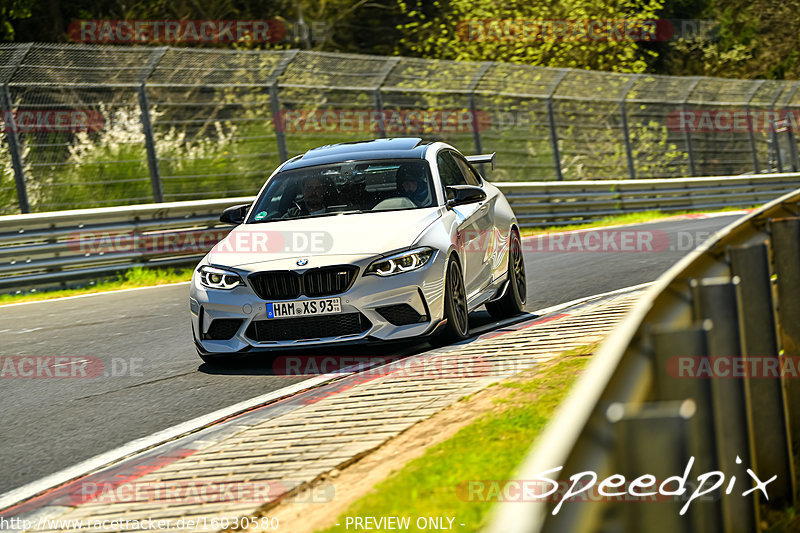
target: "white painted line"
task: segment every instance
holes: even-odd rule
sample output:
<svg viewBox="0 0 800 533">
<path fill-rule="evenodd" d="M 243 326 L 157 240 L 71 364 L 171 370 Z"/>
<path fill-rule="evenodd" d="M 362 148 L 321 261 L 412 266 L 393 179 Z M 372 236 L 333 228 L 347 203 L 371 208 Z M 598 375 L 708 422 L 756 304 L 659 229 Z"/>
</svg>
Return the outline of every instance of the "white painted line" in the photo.
<svg viewBox="0 0 800 533">
<path fill-rule="evenodd" d="M 744 216 L 750 213 L 750 210 L 737 210 L 733 211 L 677 215 L 669 216 L 652 220 L 622 224 L 596 226 L 584 228 L 577 228 L 572 230 L 550 231 L 534 235 L 523 236 L 521 240 L 530 239 L 539 239 L 557 235 L 598 231 L 644 225 L 678 221 L 702 220 L 712 218 L 731 216 Z"/>
<path fill-rule="evenodd" d="M 47 303 L 51 303 L 55 301 L 60 301 L 84 298 L 103 295 L 117 294 L 135 291 L 168 287 L 172 287 L 180 285 L 190 284 L 192 281 L 185 281 L 151 286 L 112 290 L 92 293 L 69 296 L 32 301 L 4 304 L 0 304 L 0 310 L 7 307 L 35 304 Z"/>
<path fill-rule="evenodd" d="M 554 313 L 567 308 L 571 307 L 590 301 L 628 292 L 646 288 L 656 283 L 653 281 L 606 292 L 590 296 L 579 298 L 571 301 L 535 311 L 532 313 L 540 316 Z"/>
<path fill-rule="evenodd" d="M 0 495 L 0 511 L 30 499 L 41 493 L 111 465 L 134 454 L 140 453 L 199 430 L 221 420 L 250 410 L 263 404 L 302 392 L 330 381 L 353 374 L 355 369 L 366 370 L 363 366 L 354 365 L 339 372 L 320 375 L 263 395 L 250 399 L 166 429 L 160 432 L 141 438 L 28 484 Z M 535 315 L 546 315 L 589 301 L 644 288 L 655 283 L 650 282 L 577 299 L 535 311 Z"/>
</svg>

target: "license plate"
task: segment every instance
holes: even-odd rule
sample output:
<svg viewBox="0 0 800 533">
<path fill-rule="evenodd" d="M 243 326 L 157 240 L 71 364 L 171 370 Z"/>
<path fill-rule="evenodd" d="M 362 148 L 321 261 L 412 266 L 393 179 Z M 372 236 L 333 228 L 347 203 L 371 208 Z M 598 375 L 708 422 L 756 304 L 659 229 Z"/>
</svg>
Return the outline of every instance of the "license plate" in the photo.
<svg viewBox="0 0 800 533">
<path fill-rule="evenodd" d="M 340 298 L 326 298 L 322 299 L 306 300 L 287 302 L 266 303 L 266 313 L 268 319 L 279 318 L 285 318 L 303 316 L 311 316 L 337 313 L 341 313 L 341 305 Z"/>
</svg>

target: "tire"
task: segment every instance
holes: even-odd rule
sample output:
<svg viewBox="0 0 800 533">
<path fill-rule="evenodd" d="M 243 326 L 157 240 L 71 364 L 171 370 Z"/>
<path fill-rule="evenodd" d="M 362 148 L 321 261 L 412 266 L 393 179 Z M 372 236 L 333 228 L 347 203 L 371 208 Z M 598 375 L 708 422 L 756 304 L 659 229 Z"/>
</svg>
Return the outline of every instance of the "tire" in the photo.
<svg viewBox="0 0 800 533">
<path fill-rule="evenodd" d="M 445 278 L 444 318 L 448 321 L 442 331 L 434 340 L 434 344 L 439 345 L 460 341 L 468 337 L 469 333 L 469 323 L 467 303 L 463 275 L 459 263 L 452 255 L 449 260 Z"/>
<path fill-rule="evenodd" d="M 509 282 L 504 295 L 498 300 L 486 304 L 486 309 L 493 318 L 498 319 L 506 318 L 517 315 L 523 312 L 526 300 L 526 283 L 524 259 L 522 252 L 520 238 L 517 230 L 512 230 L 509 248 L 508 277 Z"/>
</svg>

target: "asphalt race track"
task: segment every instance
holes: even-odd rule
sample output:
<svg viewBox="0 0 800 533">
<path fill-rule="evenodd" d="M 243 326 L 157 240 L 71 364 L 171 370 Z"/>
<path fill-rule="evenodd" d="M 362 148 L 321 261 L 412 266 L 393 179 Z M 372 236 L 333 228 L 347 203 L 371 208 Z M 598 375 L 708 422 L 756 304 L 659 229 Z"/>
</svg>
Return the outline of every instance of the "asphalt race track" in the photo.
<svg viewBox="0 0 800 533">
<path fill-rule="evenodd" d="M 193 346 L 189 323 L 188 284 L 156 288 L 0 307 L 0 356 L 73 356 L 99 358 L 108 377 L 81 379 L 67 377 L 40 379 L 0 378 L 3 429 L 0 433 L 0 494 L 134 440 L 232 404 L 305 380 L 305 376 L 275 376 L 271 370 L 257 365 L 224 372 L 201 364 Z M 528 283 L 528 309 L 532 311 L 587 296 L 652 281 L 708 235 L 734 220 L 738 215 L 688 220 L 676 220 L 625 228 L 657 232 L 662 237 L 669 234 L 672 250 L 634 252 L 527 251 L 525 255 Z M 472 327 L 488 322 L 488 314 L 482 311 L 473 315 Z M 404 353 L 423 351 L 426 345 L 398 348 Z"/>
</svg>

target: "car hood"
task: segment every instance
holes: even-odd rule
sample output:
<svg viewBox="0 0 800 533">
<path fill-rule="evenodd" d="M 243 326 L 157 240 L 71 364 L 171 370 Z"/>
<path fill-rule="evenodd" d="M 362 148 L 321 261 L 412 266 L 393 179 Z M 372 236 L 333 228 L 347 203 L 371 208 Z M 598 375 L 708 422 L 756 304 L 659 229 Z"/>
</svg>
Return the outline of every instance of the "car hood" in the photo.
<svg viewBox="0 0 800 533">
<path fill-rule="evenodd" d="M 441 217 L 441 207 L 419 209 L 330 216 L 241 225 L 235 228 L 208 253 L 208 263 L 223 266 L 237 267 L 266 262 L 325 255 L 348 256 L 372 256 L 392 252 L 412 245 L 427 227 Z"/>
</svg>

